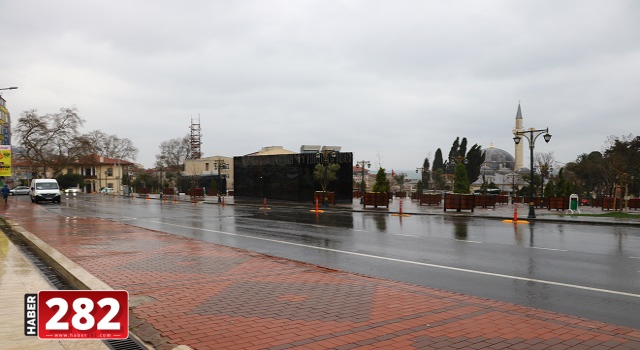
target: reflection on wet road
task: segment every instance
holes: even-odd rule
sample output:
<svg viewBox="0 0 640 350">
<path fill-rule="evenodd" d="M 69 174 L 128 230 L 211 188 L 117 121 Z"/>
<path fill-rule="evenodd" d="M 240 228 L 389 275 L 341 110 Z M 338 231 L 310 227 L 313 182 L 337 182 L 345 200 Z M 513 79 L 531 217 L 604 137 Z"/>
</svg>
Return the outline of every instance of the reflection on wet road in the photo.
<svg viewBox="0 0 640 350">
<path fill-rule="evenodd" d="M 460 218 L 436 215 L 413 216 L 408 218 L 391 217 L 387 214 L 340 211 L 313 213 L 306 208 L 288 208 L 278 207 L 267 210 L 246 206 L 195 205 L 187 203 L 174 204 L 98 196 L 80 196 L 59 206 L 46 206 L 50 210 L 68 216 L 95 216 L 206 241 L 357 273 L 386 278 L 531 306 L 633 327 L 640 328 L 640 246 L 640 231 L 634 227 L 548 223 L 537 222 L 530 225 L 516 225 L 480 218 Z"/>
</svg>

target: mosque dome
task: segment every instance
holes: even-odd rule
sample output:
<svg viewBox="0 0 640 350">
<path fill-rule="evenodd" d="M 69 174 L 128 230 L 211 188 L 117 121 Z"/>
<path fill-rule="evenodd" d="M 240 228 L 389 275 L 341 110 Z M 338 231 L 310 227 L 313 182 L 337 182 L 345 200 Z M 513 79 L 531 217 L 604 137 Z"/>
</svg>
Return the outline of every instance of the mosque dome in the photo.
<svg viewBox="0 0 640 350">
<path fill-rule="evenodd" d="M 483 149 L 483 153 L 485 156 L 485 161 L 482 166 L 492 169 L 493 171 L 506 170 L 514 170 L 515 164 L 515 158 L 511 154 L 504 150 L 492 146 L 489 148 Z"/>
</svg>

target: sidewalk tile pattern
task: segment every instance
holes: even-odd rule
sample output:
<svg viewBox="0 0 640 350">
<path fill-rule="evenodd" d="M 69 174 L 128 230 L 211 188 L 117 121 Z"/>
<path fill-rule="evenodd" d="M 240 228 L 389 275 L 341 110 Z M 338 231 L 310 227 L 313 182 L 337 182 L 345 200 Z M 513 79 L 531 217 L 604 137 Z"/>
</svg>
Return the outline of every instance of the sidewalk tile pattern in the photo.
<svg viewBox="0 0 640 350">
<path fill-rule="evenodd" d="M 58 217 L 43 210 L 38 212 L 39 220 L 30 220 L 31 215 L 22 215 L 18 205 L 6 215 L 114 288 L 127 290 L 131 297 L 144 296 L 148 302 L 131 307 L 132 332 L 159 349 L 170 349 L 182 343 L 196 349 L 541 349 L 640 349 L 640 330 L 617 326 L 566 315 L 419 286 L 342 272 L 186 238 L 99 219 Z"/>
</svg>

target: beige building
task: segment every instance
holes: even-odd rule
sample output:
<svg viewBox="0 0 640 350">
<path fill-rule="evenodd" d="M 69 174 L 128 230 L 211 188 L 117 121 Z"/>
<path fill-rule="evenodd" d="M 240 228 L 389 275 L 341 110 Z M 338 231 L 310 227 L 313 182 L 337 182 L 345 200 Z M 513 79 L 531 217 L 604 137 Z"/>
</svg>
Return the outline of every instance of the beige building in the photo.
<svg viewBox="0 0 640 350">
<path fill-rule="evenodd" d="M 128 161 L 124 160 L 93 155 L 83 157 L 67 167 L 67 173 L 75 173 L 83 175 L 85 182 L 83 189 L 84 193 L 92 193 L 97 192 L 104 188 L 114 188 L 114 194 L 121 194 L 123 187 L 122 179 L 129 169 L 134 164 Z"/>
<path fill-rule="evenodd" d="M 184 167 L 183 176 L 201 176 L 210 175 L 217 176 L 218 174 L 227 179 L 226 184 L 227 190 L 233 190 L 233 181 L 234 177 L 233 162 L 233 158 L 222 156 L 212 156 L 203 158 L 191 160 L 192 159 L 185 160 Z"/>
</svg>

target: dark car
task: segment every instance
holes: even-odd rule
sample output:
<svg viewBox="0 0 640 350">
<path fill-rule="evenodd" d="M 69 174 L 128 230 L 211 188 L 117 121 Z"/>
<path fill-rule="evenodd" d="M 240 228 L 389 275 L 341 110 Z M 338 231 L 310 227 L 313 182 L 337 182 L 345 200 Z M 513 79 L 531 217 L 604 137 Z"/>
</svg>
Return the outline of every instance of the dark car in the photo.
<svg viewBox="0 0 640 350">
<path fill-rule="evenodd" d="M 16 186 L 16 187 L 10 190 L 10 195 L 28 195 L 29 193 L 29 187 L 25 186 Z"/>
</svg>

